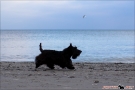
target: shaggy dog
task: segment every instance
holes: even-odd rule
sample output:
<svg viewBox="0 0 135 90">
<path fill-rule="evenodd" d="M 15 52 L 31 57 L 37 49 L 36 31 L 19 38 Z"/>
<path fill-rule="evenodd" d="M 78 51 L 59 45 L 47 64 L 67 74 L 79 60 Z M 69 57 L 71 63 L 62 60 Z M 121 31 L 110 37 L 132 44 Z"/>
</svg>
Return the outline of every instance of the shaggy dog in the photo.
<svg viewBox="0 0 135 90">
<path fill-rule="evenodd" d="M 118 84 L 119 89 L 124 89 L 124 86 L 119 84 L 119 86 Z"/>
<path fill-rule="evenodd" d="M 41 53 L 41 55 L 40 53 L 37 57 L 36 55 L 35 62 L 36 66 L 35 69 L 44 64 L 46 64 L 50 69 L 54 69 L 55 68 L 54 65 L 57 65 L 61 67 L 62 68 L 75 69 L 72 63 L 72 60 L 69 58 L 73 57 L 71 58 L 75 59 L 80 55 L 82 51 L 78 49 L 76 48 L 78 47 L 73 47 L 71 43 L 70 44 L 69 46 L 62 51 L 50 50 L 43 50 L 41 44 L 41 42 L 39 46 Z"/>
</svg>

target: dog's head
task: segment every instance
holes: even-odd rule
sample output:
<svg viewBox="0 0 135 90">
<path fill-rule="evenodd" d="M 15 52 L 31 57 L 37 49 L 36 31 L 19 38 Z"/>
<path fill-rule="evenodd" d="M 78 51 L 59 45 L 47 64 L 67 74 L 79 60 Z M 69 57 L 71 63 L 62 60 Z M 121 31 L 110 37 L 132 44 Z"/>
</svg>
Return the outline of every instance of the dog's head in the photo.
<svg viewBox="0 0 135 90">
<path fill-rule="evenodd" d="M 72 58 L 75 59 L 80 55 L 82 51 L 76 48 L 78 47 L 74 46 L 76 47 L 72 46 L 72 44 L 71 42 L 69 47 L 72 49 Z"/>
<path fill-rule="evenodd" d="M 75 59 L 80 55 L 82 51 L 78 49 L 77 48 L 77 47 L 72 46 L 72 43 L 70 43 L 70 45 L 68 47 L 63 50 L 65 55 L 67 58 L 71 58 L 71 56 L 74 60 Z"/>
<path fill-rule="evenodd" d="M 75 59 L 80 55 L 82 51 L 78 49 L 76 48 L 78 47 L 74 47 L 72 58 Z"/>
</svg>

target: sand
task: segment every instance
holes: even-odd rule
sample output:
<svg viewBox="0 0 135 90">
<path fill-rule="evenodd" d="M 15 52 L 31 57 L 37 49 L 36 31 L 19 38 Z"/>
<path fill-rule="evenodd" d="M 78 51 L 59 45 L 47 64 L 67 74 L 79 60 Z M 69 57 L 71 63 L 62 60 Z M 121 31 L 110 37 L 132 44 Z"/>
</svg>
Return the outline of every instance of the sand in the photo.
<svg viewBox="0 0 135 90">
<path fill-rule="evenodd" d="M 43 90 L 50 89 L 55 89 L 59 90 L 70 89 L 68 90 L 79 89 L 83 90 L 86 89 L 96 89 L 94 90 L 101 89 L 118 89 L 118 87 L 117 87 L 119 84 L 124 85 L 125 88 L 129 89 L 134 89 L 135 81 L 134 83 L 135 77 L 135 63 L 126 64 L 122 63 L 74 63 L 75 69 L 76 70 L 62 69 L 58 66 L 55 66 L 55 70 L 51 70 L 47 67 L 44 65 L 38 68 L 36 72 L 35 70 L 35 66 L 34 62 L 0 62 L 1 70 L 1 74 L 0 72 L 1 78 L 0 77 L 1 83 L 1 90 L 9 90 L 7 89 L 14 90 L 18 90 L 23 89 L 28 90 L 26 89 L 36 90 L 45 89 Z"/>
</svg>

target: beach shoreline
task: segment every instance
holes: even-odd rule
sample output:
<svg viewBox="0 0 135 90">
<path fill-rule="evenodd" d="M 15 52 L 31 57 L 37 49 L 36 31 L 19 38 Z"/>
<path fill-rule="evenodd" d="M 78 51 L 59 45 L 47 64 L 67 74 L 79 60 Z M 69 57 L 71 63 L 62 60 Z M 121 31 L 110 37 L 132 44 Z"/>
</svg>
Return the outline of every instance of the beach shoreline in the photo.
<svg viewBox="0 0 135 90">
<path fill-rule="evenodd" d="M 60 89 L 58 90 L 67 89 L 107 89 L 105 88 L 112 89 L 118 89 L 118 87 L 117 87 L 119 84 L 124 85 L 125 89 L 127 87 L 134 88 L 134 87 L 135 81 L 134 83 L 135 77 L 135 63 L 78 63 L 73 63 L 76 69 L 74 70 L 65 69 L 61 69 L 59 66 L 55 66 L 55 70 L 51 70 L 45 65 L 40 66 L 37 70 L 36 72 L 35 70 L 35 66 L 34 62 L 0 62 L 1 70 L 1 90 L 14 89 L 14 90 L 25 89 Z"/>
</svg>

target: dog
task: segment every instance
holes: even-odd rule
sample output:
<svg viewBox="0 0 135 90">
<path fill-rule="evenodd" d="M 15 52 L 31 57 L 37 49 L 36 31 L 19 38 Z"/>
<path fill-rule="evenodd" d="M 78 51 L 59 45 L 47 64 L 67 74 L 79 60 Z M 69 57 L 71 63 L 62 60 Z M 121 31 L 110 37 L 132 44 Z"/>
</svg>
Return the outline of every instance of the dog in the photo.
<svg viewBox="0 0 135 90">
<path fill-rule="evenodd" d="M 35 70 L 40 66 L 44 64 L 46 64 L 50 69 L 54 69 L 55 68 L 54 65 L 57 65 L 61 67 L 62 68 L 75 69 L 75 68 L 72 63 L 72 60 L 69 58 L 73 57 L 71 58 L 76 59 L 79 55 L 80 57 L 80 55 L 82 51 L 78 49 L 76 48 L 78 47 L 73 47 L 71 42 L 70 45 L 66 48 L 62 50 L 64 51 L 49 50 L 44 50 L 43 51 L 42 46 L 40 42 L 39 49 L 41 53 L 37 56 L 36 55 L 35 62 L 35 66 L 36 64 Z"/>
<path fill-rule="evenodd" d="M 119 89 L 124 89 L 124 86 L 119 84 L 119 86 L 118 84 Z"/>
</svg>

